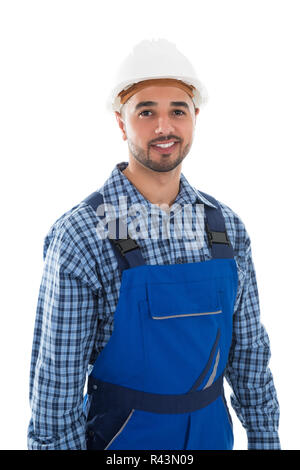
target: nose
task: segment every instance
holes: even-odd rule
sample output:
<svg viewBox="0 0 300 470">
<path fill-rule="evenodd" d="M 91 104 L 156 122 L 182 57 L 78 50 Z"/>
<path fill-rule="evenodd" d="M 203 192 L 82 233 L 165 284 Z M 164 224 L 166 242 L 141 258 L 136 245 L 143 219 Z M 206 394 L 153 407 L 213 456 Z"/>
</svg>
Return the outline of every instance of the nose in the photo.
<svg viewBox="0 0 300 470">
<path fill-rule="evenodd" d="M 174 128 L 168 117 L 159 117 L 157 121 L 157 126 L 155 130 L 155 133 L 158 134 L 166 134 L 166 135 L 174 132 Z"/>
</svg>

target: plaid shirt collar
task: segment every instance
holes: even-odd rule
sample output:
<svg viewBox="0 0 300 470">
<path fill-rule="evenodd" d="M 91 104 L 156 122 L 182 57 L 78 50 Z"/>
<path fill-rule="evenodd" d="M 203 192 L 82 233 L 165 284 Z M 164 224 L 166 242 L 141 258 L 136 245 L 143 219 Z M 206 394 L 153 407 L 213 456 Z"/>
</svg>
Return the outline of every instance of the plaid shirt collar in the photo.
<svg viewBox="0 0 300 470">
<path fill-rule="evenodd" d="M 122 172 L 127 166 L 129 162 L 119 162 L 114 168 L 110 176 L 99 190 L 103 195 L 105 204 L 112 205 L 117 211 L 118 217 L 122 217 L 126 212 L 129 222 L 135 214 L 131 215 L 127 213 L 129 207 L 136 204 L 144 206 L 148 212 L 159 213 L 163 217 L 168 216 L 167 212 L 160 209 L 158 205 L 152 203 L 143 196 Z M 171 208 L 172 212 L 171 217 L 175 215 L 177 211 L 185 204 L 205 204 L 212 207 L 216 207 L 194 188 L 190 185 L 185 176 L 181 172 L 180 177 L 180 188 L 176 198 Z M 108 212 L 106 215 L 106 221 L 112 220 L 115 216 Z"/>
</svg>

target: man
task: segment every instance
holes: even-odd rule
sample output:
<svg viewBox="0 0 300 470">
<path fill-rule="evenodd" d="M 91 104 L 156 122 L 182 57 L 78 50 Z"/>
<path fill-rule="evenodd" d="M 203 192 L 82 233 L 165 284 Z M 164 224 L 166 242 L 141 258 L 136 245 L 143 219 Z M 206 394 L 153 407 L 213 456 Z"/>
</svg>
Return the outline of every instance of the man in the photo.
<svg viewBox="0 0 300 470">
<path fill-rule="evenodd" d="M 278 434 L 279 407 L 269 366 L 270 350 L 268 336 L 260 321 L 259 302 L 249 237 L 241 219 L 226 205 L 192 187 L 182 173 L 182 162 L 190 151 L 200 107 L 206 100 L 205 90 L 187 59 L 167 40 L 141 42 L 122 65 L 118 85 L 113 91 L 109 102 L 113 109 L 124 140 L 128 142 L 129 162 L 119 163 L 102 187 L 60 217 L 51 228 L 45 240 L 44 251 L 45 264 L 38 302 L 32 355 L 30 397 L 32 412 L 28 433 L 28 449 L 152 449 L 156 450 L 189 449 L 233 449 L 232 423 L 223 392 L 223 376 L 233 389 L 232 404 L 247 432 L 249 449 L 281 449 Z M 82 402 L 87 370 L 89 374 L 87 394 Z"/>
</svg>

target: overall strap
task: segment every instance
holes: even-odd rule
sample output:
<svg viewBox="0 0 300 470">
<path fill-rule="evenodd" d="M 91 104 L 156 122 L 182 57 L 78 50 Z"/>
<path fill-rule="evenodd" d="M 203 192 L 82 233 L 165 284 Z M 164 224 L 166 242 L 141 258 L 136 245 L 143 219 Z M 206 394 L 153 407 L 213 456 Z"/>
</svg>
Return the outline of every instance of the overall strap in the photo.
<svg viewBox="0 0 300 470">
<path fill-rule="evenodd" d="M 120 273 L 121 275 L 123 270 L 134 267 L 146 264 L 145 260 L 142 255 L 140 248 L 136 241 L 128 235 L 127 226 L 121 218 L 115 220 L 116 226 L 116 238 L 112 238 L 110 231 L 108 237 L 108 238 L 111 243 L 112 247 L 117 259 Z M 99 218 L 102 219 L 106 216 L 97 214 L 97 208 L 104 203 L 103 195 L 97 191 L 92 193 L 82 201 L 91 206 Z M 122 236 L 120 239 L 120 232 Z"/>
<path fill-rule="evenodd" d="M 230 241 L 226 231 L 225 222 L 224 216 L 218 201 L 211 196 L 203 192 L 197 191 L 201 194 L 210 202 L 216 206 L 216 209 L 210 206 L 205 205 L 205 209 L 206 221 L 205 227 L 207 234 L 212 256 L 212 258 L 233 258 L 234 256 L 233 248 Z"/>
</svg>

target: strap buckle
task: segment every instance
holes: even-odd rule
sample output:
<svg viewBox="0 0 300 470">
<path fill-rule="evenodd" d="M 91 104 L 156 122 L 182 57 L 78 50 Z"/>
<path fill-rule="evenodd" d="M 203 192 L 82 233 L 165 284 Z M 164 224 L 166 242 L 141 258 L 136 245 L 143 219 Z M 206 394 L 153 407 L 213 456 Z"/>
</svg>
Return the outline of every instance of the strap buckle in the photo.
<svg viewBox="0 0 300 470">
<path fill-rule="evenodd" d="M 121 253 L 123 255 L 128 252 L 137 248 L 139 248 L 139 246 L 135 240 L 131 238 L 126 238 L 128 239 L 111 239 L 111 240 L 119 250 Z"/>
<path fill-rule="evenodd" d="M 227 232 L 226 230 L 222 232 L 218 231 L 214 231 L 210 230 L 207 223 L 206 224 L 206 230 L 208 237 L 208 241 L 211 248 L 213 243 L 221 244 L 225 244 L 229 246 L 230 246 L 230 241 L 228 237 Z"/>
</svg>

